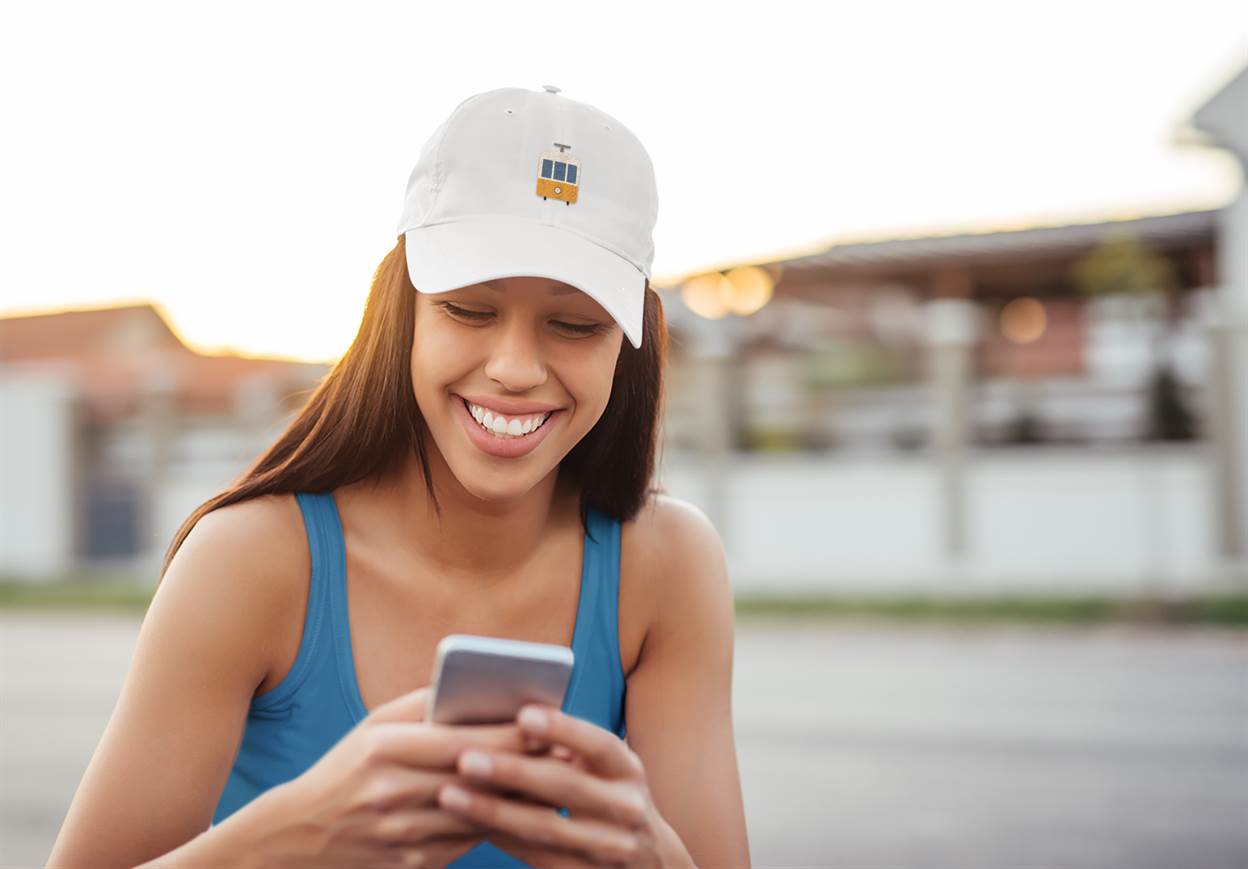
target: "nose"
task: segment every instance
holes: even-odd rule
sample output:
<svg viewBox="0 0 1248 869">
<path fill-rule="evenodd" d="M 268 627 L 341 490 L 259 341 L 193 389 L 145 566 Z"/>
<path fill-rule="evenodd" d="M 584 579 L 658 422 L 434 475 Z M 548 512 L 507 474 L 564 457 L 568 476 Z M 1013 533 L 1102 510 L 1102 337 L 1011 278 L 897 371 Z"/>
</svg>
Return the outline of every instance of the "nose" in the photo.
<svg viewBox="0 0 1248 869">
<path fill-rule="evenodd" d="M 548 376 L 543 357 L 543 349 L 537 326 L 526 317 L 505 318 L 502 328 L 490 330 L 493 343 L 485 369 L 486 375 L 510 391 L 523 392 L 543 384 Z"/>
</svg>

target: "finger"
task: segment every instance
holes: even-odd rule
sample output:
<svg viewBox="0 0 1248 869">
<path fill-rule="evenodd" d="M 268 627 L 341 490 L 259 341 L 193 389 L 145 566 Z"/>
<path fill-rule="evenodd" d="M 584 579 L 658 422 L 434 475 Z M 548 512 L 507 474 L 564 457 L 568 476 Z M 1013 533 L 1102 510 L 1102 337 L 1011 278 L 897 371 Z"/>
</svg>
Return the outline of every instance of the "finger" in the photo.
<svg viewBox="0 0 1248 869">
<path fill-rule="evenodd" d="M 462 837 L 439 837 L 412 845 L 397 843 L 384 848 L 384 852 L 389 859 L 377 866 L 396 867 L 435 866 L 440 867 L 454 865 L 455 861 L 469 851 L 488 839 L 483 835 Z M 375 863 L 370 861 L 367 865 L 372 868 Z M 343 865 L 340 860 L 338 865 Z"/>
<path fill-rule="evenodd" d="M 449 774 L 439 773 L 449 778 L 440 779 L 429 799 L 432 804 L 437 804 L 437 789 L 444 784 L 455 784 L 467 787 L 476 787 L 487 790 L 496 795 L 519 802 L 543 808 L 558 809 L 559 805 L 547 802 L 528 794 L 500 785 L 493 785 L 489 782 L 485 781 L 469 779 L 454 773 Z"/>
<path fill-rule="evenodd" d="M 636 856 L 639 846 L 638 835 L 615 825 L 589 818 L 567 817 L 551 810 L 522 805 L 475 789 L 448 786 L 439 790 L 439 802 L 446 809 L 492 829 L 538 845 L 573 851 L 598 862 L 627 864 Z M 461 794 L 467 800 L 465 805 L 454 801 L 455 794 Z"/>
<path fill-rule="evenodd" d="M 560 761 L 574 764 L 580 768 L 585 768 L 585 764 L 579 760 L 571 749 L 561 745 L 553 745 L 547 741 L 524 735 L 527 755 L 551 757 Z"/>
<path fill-rule="evenodd" d="M 562 807 L 557 804 L 549 803 L 522 792 L 500 787 L 491 786 L 490 782 L 472 781 L 461 777 L 457 783 L 465 787 L 474 787 L 503 798 L 524 804 L 546 809 L 558 809 Z M 434 797 L 435 803 L 437 798 L 436 791 Z"/>
<path fill-rule="evenodd" d="M 529 704 L 521 709 L 517 717 L 517 723 L 523 734 L 538 736 L 571 749 L 585 761 L 589 767 L 611 778 L 639 777 L 644 772 L 640 760 L 624 741 L 613 733 L 593 723 L 565 713 L 549 705 Z"/>
<path fill-rule="evenodd" d="M 436 807 L 438 788 L 463 779 L 454 772 L 425 769 L 415 769 L 396 764 L 388 767 L 380 774 L 374 776 L 359 793 L 356 807 L 365 812 L 382 813 Z"/>
<path fill-rule="evenodd" d="M 388 812 L 379 818 L 373 827 L 372 834 L 375 841 L 390 845 L 403 845 L 418 844 L 434 837 L 484 835 L 486 828 L 466 818 L 448 812 L 440 808 L 418 809 Z"/>
<path fill-rule="evenodd" d="M 371 748 L 378 759 L 417 768 L 430 769 L 454 769 L 459 753 L 468 748 L 477 747 L 500 751 L 522 752 L 522 736 L 514 724 L 464 726 L 390 721 L 376 724 L 371 728 L 371 736 L 375 741 Z"/>
<path fill-rule="evenodd" d="M 543 754 L 533 756 L 542 757 L 572 766 L 578 769 L 587 770 L 589 769 L 586 763 L 564 746 L 555 746 Z"/>
<path fill-rule="evenodd" d="M 488 841 L 496 847 L 517 858 L 523 863 L 533 866 L 540 866 L 544 869 L 601 869 L 602 864 L 591 861 L 572 851 L 558 850 L 534 844 L 512 835 L 495 831 L 489 835 Z"/>
<path fill-rule="evenodd" d="M 588 769 L 587 764 L 581 759 L 570 749 L 565 746 L 559 745 L 550 746 L 544 753 L 537 753 L 536 756 L 547 757 L 565 763 L 572 765 L 580 769 Z"/>
<path fill-rule="evenodd" d="M 551 756 L 564 761 L 572 761 L 576 755 L 568 747 L 551 743 L 547 740 L 524 734 L 525 746 L 526 753 L 539 756 Z"/>
<path fill-rule="evenodd" d="M 458 770 L 474 786 L 487 785 L 521 793 L 549 805 L 568 808 L 574 815 L 603 818 L 628 829 L 638 829 L 645 823 L 647 805 L 635 782 L 606 780 L 591 772 L 558 760 L 488 752 L 477 749 L 465 752 L 460 758 Z M 474 760 L 487 762 L 489 769 L 479 769 L 472 764 Z"/>
<path fill-rule="evenodd" d="M 425 686 L 402 695 L 375 708 L 371 711 L 365 720 L 372 722 L 391 721 L 424 721 L 429 698 L 431 694 L 431 686 Z"/>
</svg>

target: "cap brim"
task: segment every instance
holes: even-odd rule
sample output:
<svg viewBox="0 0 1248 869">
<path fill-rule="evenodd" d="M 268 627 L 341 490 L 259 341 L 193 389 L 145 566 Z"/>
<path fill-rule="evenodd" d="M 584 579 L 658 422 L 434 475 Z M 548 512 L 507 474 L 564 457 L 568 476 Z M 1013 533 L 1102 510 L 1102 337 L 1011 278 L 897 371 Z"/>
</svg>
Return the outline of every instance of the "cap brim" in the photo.
<svg viewBox="0 0 1248 869">
<path fill-rule="evenodd" d="M 572 285 L 593 298 L 618 322 L 634 348 L 640 348 L 642 339 L 645 275 L 628 260 L 567 228 L 528 221 L 478 218 L 424 226 L 405 231 L 407 265 L 412 285 L 422 293 L 435 294 L 496 278 L 522 276 L 546 277 Z"/>
</svg>

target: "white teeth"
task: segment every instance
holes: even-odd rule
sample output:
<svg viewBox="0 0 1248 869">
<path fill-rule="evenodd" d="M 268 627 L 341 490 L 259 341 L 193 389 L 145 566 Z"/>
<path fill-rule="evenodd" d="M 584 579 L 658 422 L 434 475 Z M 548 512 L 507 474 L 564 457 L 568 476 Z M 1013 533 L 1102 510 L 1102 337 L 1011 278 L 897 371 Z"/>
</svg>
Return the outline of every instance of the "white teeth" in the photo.
<svg viewBox="0 0 1248 869">
<path fill-rule="evenodd" d="M 502 438 L 523 437 L 540 427 L 550 418 L 551 412 L 523 420 L 515 418 L 511 419 L 506 419 L 465 401 L 465 405 L 478 424 L 496 436 Z"/>
</svg>

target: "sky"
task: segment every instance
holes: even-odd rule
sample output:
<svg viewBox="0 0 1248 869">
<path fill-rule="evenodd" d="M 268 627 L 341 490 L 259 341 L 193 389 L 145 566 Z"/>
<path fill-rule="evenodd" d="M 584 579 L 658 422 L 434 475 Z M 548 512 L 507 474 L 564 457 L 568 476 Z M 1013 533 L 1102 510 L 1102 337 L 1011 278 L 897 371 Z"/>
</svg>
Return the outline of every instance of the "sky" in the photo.
<svg viewBox="0 0 1248 869">
<path fill-rule="evenodd" d="M 1242 182 L 1239 166 L 1223 151 L 1176 144 L 1176 134 L 1194 110 L 1248 61 L 1248 4 L 1210 0 L 1019 4 L 952 2 L 585 3 L 581 4 L 306 2 L 8 3 L 0 14 L 0 155 L 0 315 L 153 301 L 195 350 L 332 361 L 343 354 L 356 333 L 374 269 L 394 243 L 406 180 L 424 141 L 462 99 L 484 90 L 550 85 L 613 116 L 638 135 L 654 162 L 660 202 L 652 280 L 658 287 L 703 270 L 811 251 L 841 240 L 1008 227 L 1217 207 L 1231 200 Z"/>
</svg>

